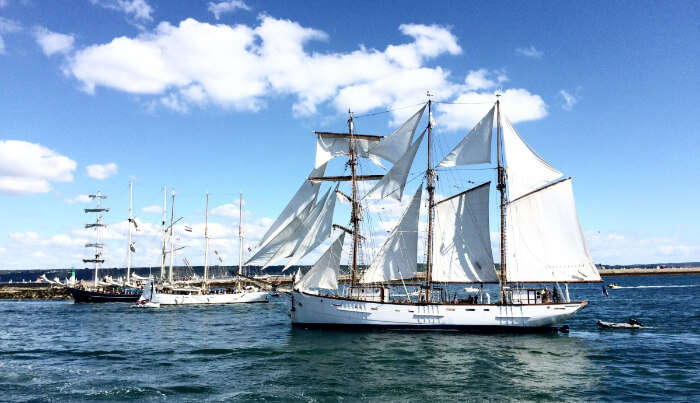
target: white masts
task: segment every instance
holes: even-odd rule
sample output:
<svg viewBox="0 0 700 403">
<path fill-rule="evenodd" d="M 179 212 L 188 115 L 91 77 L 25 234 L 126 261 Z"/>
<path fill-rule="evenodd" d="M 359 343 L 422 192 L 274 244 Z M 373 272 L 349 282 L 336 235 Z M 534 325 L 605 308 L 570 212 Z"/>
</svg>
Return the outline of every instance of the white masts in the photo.
<svg viewBox="0 0 700 403">
<path fill-rule="evenodd" d="M 208 210 L 209 198 L 209 194 L 207 191 L 206 196 L 205 219 L 205 230 L 204 234 L 205 240 L 205 245 L 204 268 L 204 277 L 203 288 L 206 288 L 208 276 L 208 264 L 209 248 L 208 225 Z"/>
<path fill-rule="evenodd" d="M 166 228 L 167 212 L 167 187 L 164 186 L 163 191 L 163 198 L 162 221 L 162 251 L 161 268 L 160 277 L 162 281 L 165 277 L 165 270 L 166 250 L 166 246 L 167 232 Z"/>
<path fill-rule="evenodd" d="M 429 196 L 428 205 L 428 223 L 427 246 L 426 268 L 425 281 L 426 281 L 425 292 L 426 302 L 430 302 L 430 292 L 432 281 L 432 258 L 433 236 L 434 202 L 434 191 L 435 187 L 434 183 L 435 177 L 435 172 L 431 166 L 431 154 L 432 124 L 433 120 L 432 113 L 432 102 L 429 98 L 428 103 L 429 116 L 428 123 L 427 161 L 426 178 L 426 188 L 428 191 Z"/>
<path fill-rule="evenodd" d="M 168 276 L 168 280 L 172 285 L 173 279 L 173 275 L 174 253 L 174 209 L 175 191 L 172 191 L 171 210 L 171 217 L 169 230 L 170 250 L 170 263 Z"/>
<path fill-rule="evenodd" d="M 132 242 L 132 227 L 135 223 L 133 215 L 133 182 L 129 181 L 130 197 L 129 207 L 128 230 L 128 236 L 127 259 L 127 275 L 126 280 L 128 284 L 130 281 L 131 270 L 133 245 Z"/>
<path fill-rule="evenodd" d="M 102 212 L 109 212 L 109 208 L 102 207 L 101 202 L 102 200 L 107 198 L 107 195 L 102 195 L 99 191 L 95 194 L 89 195 L 89 198 L 95 200 L 97 204 L 95 208 L 88 208 L 84 209 L 85 213 L 96 213 L 97 215 L 95 223 L 85 224 L 86 229 L 94 228 L 96 232 L 96 239 L 95 243 L 89 243 L 84 246 L 86 247 L 95 249 L 94 258 L 83 259 L 84 263 L 94 263 L 94 286 L 97 287 L 99 277 L 98 272 L 102 263 L 104 263 L 103 252 L 104 245 L 101 241 L 101 229 L 106 226 L 103 222 Z"/>
</svg>

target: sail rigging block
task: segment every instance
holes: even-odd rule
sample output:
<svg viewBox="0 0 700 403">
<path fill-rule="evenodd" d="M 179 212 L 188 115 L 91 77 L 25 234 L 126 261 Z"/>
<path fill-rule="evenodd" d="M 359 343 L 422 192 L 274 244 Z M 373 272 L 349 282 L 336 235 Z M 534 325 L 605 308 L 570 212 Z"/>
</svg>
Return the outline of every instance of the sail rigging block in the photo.
<svg viewBox="0 0 700 403">
<path fill-rule="evenodd" d="M 421 135 L 399 160 L 368 193 L 364 198 L 375 199 L 391 197 L 397 200 L 401 200 L 408 175 L 417 151 L 425 135 L 425 131 Z"/>
<path fill-rule="evenodd" d="M 506 252 L 507 282 L 567 282 L 600 281 L 600 276 L 588 251 L 578 218 L 570 179 L 566 179 L 554 184 L 543 188 L 512 202 L 508 206 L 506 219 L 508 240 Z"/>
<path fill-rule="evenodd" d="M 398 128 L 380 142 L 374 143 L 370 145 L 369 154 L 383 158 L 395 164 L 406 152 L 410 146 L 418 124 L 424 112 L 426 104 Z"/>
<path fill-rule="evenodd" d="M 309 205 L 313 205 L 321 185 L 312 181 L 306 180 L 299 189 L 262 238 L 260 245 L 263 246 L 268 242 L 287 225 Z M 309 176 L 320 176 L 324 174 L 326 165 L 322 164 L 321 166 L 312 170 Z"/>
<path fill-rule="evenodd" d="M 372 283 L 416 278 L 418 230 L 418 226 L 422 192 L 422 187 L 419 187 L 399 223 L 394 229 L 360 280 L 361 283 Z"/>
<path fill-rule="evenodd" d="M 325 289 L 336 290 L 338 287 L 338 276 L 340 267 L 340 263 L 345 234 L 343 231 L 339 237 L 335 240 L 329 248 L 311 268 L 294 286 L 297 289 L 303 290 L 318 289 Z"/>
<path fill-rule="evenodd" d="M 491 161 L 491 148 L 495 106 L 476 125 L 462 141 L 438 164 L 437 168 L 474 164 L 487 163 Z"/>
<path fill-rule="evenodd" d="M 562 174 L 551 166 L 532 150 L 523 140 L 507 118 L 502 117 L 503 127 L 503 145 L 505 153 L 506 167 L 508 182 L 508 191 L 510 200 L 513 200 L 554 180 L 560 178 Z"/>
<path fill-rule="evenodd" d="M 435 251 L 433 255 L 432 278 L 436 282 L 485 283 L 498 283 L 498 277 L 493 260 L 490 238 L 489 221 L 489 200 L 490 182 L 481 185 L 439 202 L 435 205 Z"/>
</svg>

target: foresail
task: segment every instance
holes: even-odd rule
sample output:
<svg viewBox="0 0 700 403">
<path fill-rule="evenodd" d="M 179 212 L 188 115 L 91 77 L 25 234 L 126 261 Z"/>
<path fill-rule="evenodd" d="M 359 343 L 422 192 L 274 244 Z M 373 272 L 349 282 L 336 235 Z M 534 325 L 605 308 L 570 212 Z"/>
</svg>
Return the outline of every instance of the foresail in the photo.
<svg viewBox="0 0 700 403">
<path fill-rule="evenodd" d="M 422 191 L 422 187 L 419 187 L 406 211 L 398 224 L 386 241 L 360 280 L 361 283 L 372 283 L 413 278 L 416 276 L 417 256 L 418 226 Z"/>
<path fill-rule="evenodd" d="M 313 204 L 316 198 L 321 185 L 319 182 L 314 183 L 306 179 L 302 185 L 265 234 L 259 244 L 261 248 L 264 246 L 287 225 L 302 211 L 308 206 Z M 326 166 L 325 162 L 318 167 L 312 170 L 308 177 L 314 177 L 323 176 Z"/>
<path fill-rule="evenodd" d="M 474 164 L 487 163 L 491 161 L 491 149 L 494 114 L 495 107 L 493 107 L 486 115 L 452 151 L 438 164 L 438 168 Z"/>
<path fill-rule="evenodd" d="M 294 242 L 300 231 L 304 222 L 311 212 L 314 207 L 314 203 L 308 203 L 304 210 L 292 218 L 292 220 L 263 246 L 256 251 L 254 255 L 245 262 L 245 266 L 252 265 L 266 265 L 284 245 Z"/>
<path fill-rule="evenodd" d="M 506 251 L 506 264 L 507 282 L 563 282 L 600 281 L 600 276 L 593 262 L 586 245 L 577 214 L 572 188 L 571 179 L 564 179 L 508 204 L 506 219 L 507 236 Z"/>
<path fill-rule="evenodd" d="M 408 175 L 417 151 L 423 139 L 425 131 L 405 153 L 401 158 L 367 194 L 364 198 L 374 199 L 378 199 L 387 197 L 391 197 L 397 200 L 401 200 Z"/>
<path fill-rule="evenodd" d="M 491 248 L 489 224 L 489 200 L 490 182 L 484 184 L 438 203 L 435 208 L 435 230 L 432 278 L 436 282 L 485 283 L 491 283 L 498 282 L 498 276 L 495 270 Z"/>
<path fill-rule="evenodd" d="M 518 134 L 508 119 L 502 116 L 503 128 L 503 145 L 505 153 L 506 166 L 508 182 L 508 191 L 510 200 L 514 200 L 562 176 L 561 172 L 553 168 L 529 147 Z"/>
<path fill-rule="evenodd" d="M 417 126 L 427 105 L 424 106 L 393 132 L 379 142 L 376 142 L 370 145 L 369 154 L 383 158 L 395 164 L 406 152 L 410 146 Z"/>
<path fill-rule="evenodd" d="M 305 228 L 306 234 L 295 250 L 292 256 L 285 266 L 284 270 L 295 264 L 306 255 L 317 247 L 331 235 L 333 220 L 333 216 L 335 205 L 337 198 L 334 194 L 325 199 L 326 201 L 318 216 L 310 225 L 308 229 Z"/>
<path fill-rule="evenodd" d="M 329 248 L 311 268 L 293 287 L 300 290 L 325 289 L 336 290 L 338 287 L 338 277 L 345 233 L 343 231 L 340 236 L 333 243 Z"/>
</svg>

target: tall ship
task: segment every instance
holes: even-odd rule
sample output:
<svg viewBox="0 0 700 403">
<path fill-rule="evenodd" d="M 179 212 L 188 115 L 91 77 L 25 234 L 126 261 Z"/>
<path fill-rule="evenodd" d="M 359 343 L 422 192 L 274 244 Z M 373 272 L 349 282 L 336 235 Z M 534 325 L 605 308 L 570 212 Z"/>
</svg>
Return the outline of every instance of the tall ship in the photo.
<svg viewBox="0 0 700 403">
<path fill-rule="evenodd" d="M 293 325 L 308 328 L 371 328 L 516 332 L 549 330 L 567 320 L 589 303 L 570 299 L 568 283 L 601 282 L 600 277 L 586 246 L 575 205 L 571 180 L 542 159 L 520 136 L 507 118 L 500 97 L 496 98 L 486 114 L 462 140 L 440 160 L 435 158 L 433 103 L 429 96 L 427 102 L 401 126 L 386 137 L 355 133 L 355 117 L 350 113 L 347 133 L 317 132 L 316 166 L 264 237 L 258 250 L 250 261 L 267 266 L 287 258 L 287 268 L 331 237 L 331 245 L 309 271 L 296 281 L 291 296 L 291 320 Z M 417 170 L 423 182 L 412 196 L 400 219 L 371 259 L 366 259 L 373 235 L 381 232 L 370 226 L 369 217 L 388 199 L 401 200 L 409 175 Z M 462 172 L 491 172 L 480 184 L 470 180 L 458 180 L 459 193 L 453 194 L 455 186 L 435 190 L 439 183 L 438 173 L 447 178 Z M 337 199 L 349 203 L 349 226 L 333 224 L 333 210 Z M 324 176 L 327 162 L 336 157 L 347 158 L 345 175 Z M 498 217 L 499 265 L 495 264 L 491 243 L 490 215 Z M 368 160 L 379 166 L 387 162 L 393 165 L 382 175 L 365 175 L 360 163 Z M 425 139 L 427 154 L 424 168 L 413 166 L 417 152 Z M 346 255 L 350 273 L 347 282 L 339 284 L 341 259 Z M 418 273 L 418 244 L 424 245 L 425 271 Z M 428 114 L 425 128 L 415 140 L 415 132 L 427 108 Z M 321 184 L 332 182 L 331 188 L 318 198 Z M 421 204 L 428 213 L 419 231 Z M 349 191 L 343 192 L 340 184 L 349 184 Z M 492 209 L 491 193 L 497 195 Z"/>
<path fill-rule="evenodd" d="M 206 197 L 204 239 L 205 243 L 204 264 L 204 277 L 199 287 L 174 281 L 173 276 L 174 252 L 179 249 L 175 247 L 174 226 L 174 212 L 175 192 L 172 192 L 170 225 L 166 227 L 166 196 L 164 196 L 163 231 L 161 277 L 161 281 L 157 282 L 151 278 L 145 285 L 143 294 L 139 300 L 141 304 L 150 303 L 158 306 L 163 305 L 188 305 L 211 304 L 249 303 L 268 302 L 269 293 L 251 285 L 244 286 L 241 278 L 243 233 L 242 226 L 242 195 L 239 196 L 239 224 L 238 228 L 239 240 L 239 264 L 237 280 L 234 288 L 210 288 L 209 283 L 209 244 L 208 215 L 209 193 Z M 170 254 L 170 265 L 166 282 L 164 275 L 166 254 Z M 166 252 L 166 234 L 169 241 L 170 250 Z"/>
<path fill-rule="evenodd" d="M 142 291 L 130 286 L 131 257 L 134 247 L 132 240 L 132 229 L 136 224 L 133 214 L 133 186 L 130 182 L 130 204 L 128 224 L 128 245 L 127 284 L 119 284 L 101 281 L 99 271 L 105 261 L 103 253 L 105 245 L 102 241 L 102 231 L 106 226 L 103 220 L 103 214 L 109 212 L 109 208 L 103 206 L 102 201 L 108 198 L 100 192 L 88 196 L 96 202 L 96 206 L 84 209 L 85 214 L 95 214 L 95 222 L 85 224 L 85 229 L 91 229 L 95 231 L 95 241 L 84 246 L 93 250 L 94 254 L 87 258 L 83 259 L 83 263 L 92 263 L 94 270 L 94 280 L 92 285 L 79 285 L 68 288 L 76 303 L 133 302 L 137 302 Z"/>
</svg>

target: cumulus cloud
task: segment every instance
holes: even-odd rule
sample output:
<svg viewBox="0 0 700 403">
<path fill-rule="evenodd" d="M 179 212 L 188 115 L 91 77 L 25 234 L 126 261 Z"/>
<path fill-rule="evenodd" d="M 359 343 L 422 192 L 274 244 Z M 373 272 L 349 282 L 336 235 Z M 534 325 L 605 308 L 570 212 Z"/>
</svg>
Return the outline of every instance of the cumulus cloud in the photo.
<svg viewBox="0 0 700 403">
<path fill-rule="evenodd" d="M 4 40 L 2 35 L 9 33 L 14 33 L 22 30 L 22 26 L 17 22 L 8 18 L 0 17 L 0 54 L 5 54 L 5 45 Z"/>
<path fill-rule="evenodd" d="M 34 31 L 34 36 L 37 42 L 40 46 L 45 55 L 50 56 L 57 53 L 64 54 L 70 52 L 73 48 L 75 38 L 71 35 L 53 32 L 44 27 L 37 27 Z"/>
<path fill-rule="evenodd" d="M 237 10 L 250 10 L 250 8 L 244 1 L 240 0 L 227 0 L 229 1 L 211 2 L 208 3 L 208 10 L 214 14 L 216 20 L 219 20 L 221 15 L 227 13 L 231 13 Z"/>
<path fill-rule="evenodd" d="M 563 89 L 559 91 L 559 93 L 563 100 L 563 102 L 561 106 L 563 110 L 571 111 L 576 103 L 578 103 L 579 99 L 580 98 L 574 95 L 573 95 L 566 91 L 566 90 Z"/>
<path fill-rule="evenodd" d="M 522 48 L 517 48 L 515 51 L 516 53 L 527 57 L 534 58 L 541 58 L 544 54 L 543 52 L 537 49 L 536 49 L 534 45 L 530 45 L 530 46 Z"/>
<path fill-rule="evenodd" d="M 486 69 L 470 70 L 465 79 L 465 90 L 481 90 L 493 88 L 497 85 L 507 81 L 508 79 L 506 75 L 503 71 L 496 71 L 490 72 Z"/>
<path fill-rule="evenodd" d="M 484 116 L 496 101 L 496 95 L 490 92 L 470 91 L 459 95 L 454 101 L 455 104 L 439 104 L 437 108 L 438 112 L 438 125 L 448 130 L 469 129 Z M 526 89 L 513 88 L 503 91 L 500 98 L 503 112 L 511 122 L 515 123 L 525 121 L 541 119 L 547 115 L 547 107 L 541 96 L 529 93 Z M 470 104 L 468 108 L 461 104 Z"/>
<path fill-rule="evenodd" d="M 73 173 L 77 165 L 73 160 L 39 144 L 16 140 L 0 140 L 0 193 L 12 195 L 21 195 L 41 193 L 46 193 L 51 189 L 50 182 L 69 182 L 73 180 Z"/>
<path fill-rule="evenodd" d="M 100 180 L 103 180 L 118 173 L 118 168 L 117 164 L 113 163 L 108 163 L 106 164 L 94 164 L 86 166 L 86 172 L 89 177 Z"/>
<path fill-rule="evenodd" d="M 88 195 L 82 194 L 80 194 L 72 198 L 63 199 L 69 204 L 83 203 L 87 203 L 91 202 L 91 200 Z"/>
<path fill-rule="evenodd" d="M 328 40 L 324 32 L 287 20 L 262 15 L 257 26 L 237 25 L 233 26 L 208 24 L 189 18 L 175 26 L 163 21 L 154 31 L 134 37 L 118 37 L 109 42 L 80 49 L 68 60 L 67 71 L 83 84 L 85 90 L 91 93 L 98 87 L 107 87 L 131 93 L 157 96 L 161 104 L 179 111 L 186 111 L 188 104 L 210 103 L 226 108 L 255 111 L 265 107 L 265 96 L 280 94 L 295 96 L 294 112 L 302 116 L 314 113 L 319 105 L 327 102 L 341 112 L 350 106 L 356 111 L 422 100 L 427 88 L 449 97 L 457 87 L 448 80 L 450 72 L 438 67 L 427 67 L 423 64 L 428 60 L 444 54 L 458 55 L 462 51 L 454 35 L 445 27 L 434 25 L 404 24 L 398 29 L 411 40 L 406 43 L 388 46 L 383 50 L 361 48 L 347 53 L 331 53 L 309 52 L 304 48 L 311 40 Z"/>
<path fill-rule="evenodd" d="M 146 0 L 90 0 L 93 5 L 97 5 L 101 7 L 121 12 L 136 20 L 143 21 L 148 21 L 152 20 L 152 15 L 153 10 Z"/>
</svg>

